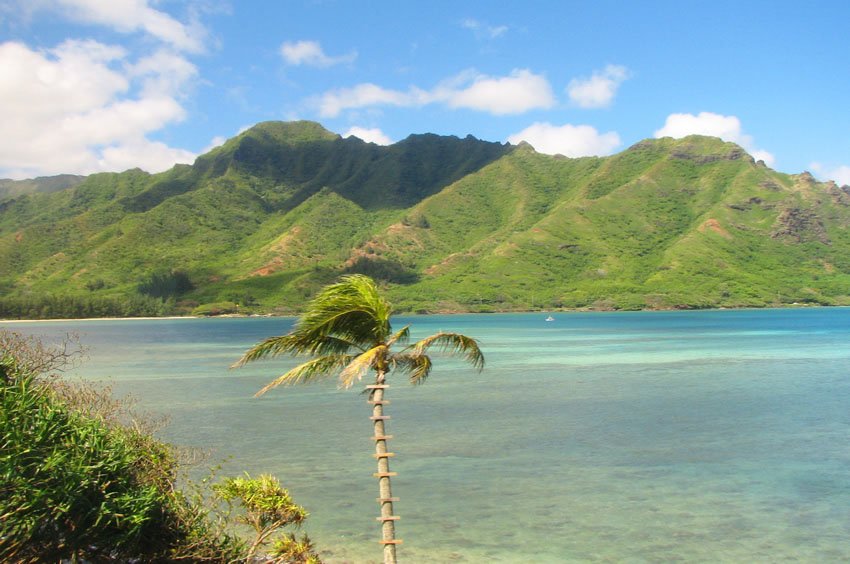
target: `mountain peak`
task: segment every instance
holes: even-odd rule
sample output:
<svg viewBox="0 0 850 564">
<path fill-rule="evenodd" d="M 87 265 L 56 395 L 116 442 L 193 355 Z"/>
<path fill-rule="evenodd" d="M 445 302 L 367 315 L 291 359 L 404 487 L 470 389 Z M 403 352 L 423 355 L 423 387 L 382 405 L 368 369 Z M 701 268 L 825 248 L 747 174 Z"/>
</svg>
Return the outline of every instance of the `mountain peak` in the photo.
<svg viewBox="0 0 850 564">
<path fill-rule="evenodd" d="M 261 122 L 241 133 L 235 139 L 241 139 L 247 137 L 274 141 L 290 145 L 295 145 L 300 143 L 322 141 L 333 141 L 339 139 L 339 135 L 326 129 L 319 123 L 305 120 L 288 122 L 280 121 L 271 121 Z"/>
<path fill-rule="evenodd" d="M 689 135 L 681 138 L 664 137 L 660 138 L 643 140 L 631 146 L 627 151 L 656 150 L 668 151 L 673 158 L 693 160 L 702 163 L 721 160 L 735 160 L 746 159 L 755 163 L 753 158 L 740 146 L 735 143 L 725 141 L 717 137 L 702 135 Z"/>
</svg>

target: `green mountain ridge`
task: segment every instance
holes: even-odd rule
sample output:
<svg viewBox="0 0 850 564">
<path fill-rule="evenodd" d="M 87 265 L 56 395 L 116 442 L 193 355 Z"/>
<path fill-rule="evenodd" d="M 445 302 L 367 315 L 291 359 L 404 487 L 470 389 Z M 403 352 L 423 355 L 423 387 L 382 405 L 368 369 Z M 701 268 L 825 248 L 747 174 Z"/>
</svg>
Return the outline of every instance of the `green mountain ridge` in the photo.
<svg viewBox="0 0 850 564">
<path fill-rule="evenodd" d="M 0 202 L 26 194 L 37 192 L 44 192 L 48 193 L 66 189 L 82 182 L 85 178 L 85 176 L 65 174 L 24 180 L 0 179 Z"/>
<path fill-rule="evenodd" d="M 93 175 L 65 189 L 49 193 L 33 192 L 0 202 L 0 302 L 17 303 L 45 296 L 70 296 L 77 300 L 128 299 L 142 292 L 171 299 L 178 311 L 189 311 L 197 305 L 232 301 L 246 311 L 293 312 L 322 285 L 344 273 L 363 272 L 383 281 L 400 311 L 505 311 L 560 308 L 645 309 L 764 306 L 792 304 L 850 305 L 850 188 L 817 182 L 810 174 L 788 175 L 771 170 L 734 144 L 701 136 L 644 140 L 613 156 L 575 159 L 538 154 L 527 143 L 517 146 L 429 134 L 413 136 L 387 147 L 337 135 L 312 122 L 263 122 L 188 164 L 154 176 L 139 170 Z M 165 290 L 150 293 L 152 279 Z"/>
</svg>

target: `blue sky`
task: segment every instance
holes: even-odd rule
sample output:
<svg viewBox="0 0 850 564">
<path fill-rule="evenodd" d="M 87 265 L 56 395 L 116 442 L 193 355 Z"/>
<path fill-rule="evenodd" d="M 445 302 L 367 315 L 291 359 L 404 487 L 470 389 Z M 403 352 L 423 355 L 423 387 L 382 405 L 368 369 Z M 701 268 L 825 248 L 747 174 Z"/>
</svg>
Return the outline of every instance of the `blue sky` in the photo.
<svg viewBox="0 0 850 564">
<path fill-rule="evenodd" d="M 778 170 L 794 173 L 808 170 L 821 178 L 850 184 L 850 47 L 845 34 L 850 15 L 850 1 L 742 2 L 738 1 L 554 2 L 379 2 L 235 0 L 0 0 L 0 177 L 25 178 L 39 175 L 122 170 L 136 166 L 154 172 L 185 162 L 261 120 L 313 119 L 335 132 L 385 144 L 422 132 L 476 137 L 496 142 L 527 140 L 540 152 L 577 156 L 614 154 L 645 138 L 703 133 L 734 141 Z"/>
</svg>

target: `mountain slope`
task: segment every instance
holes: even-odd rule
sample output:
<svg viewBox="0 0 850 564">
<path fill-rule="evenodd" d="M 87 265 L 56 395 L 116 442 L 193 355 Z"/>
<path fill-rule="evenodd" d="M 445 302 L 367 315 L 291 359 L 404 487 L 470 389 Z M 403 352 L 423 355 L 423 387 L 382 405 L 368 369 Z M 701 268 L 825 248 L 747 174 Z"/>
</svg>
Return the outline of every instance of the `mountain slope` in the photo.
<svg viewBox="0 0 850 564">
<path fill-rule="evenodd" d="M 345 272 L 364 272 L 384 281 L 400 309 L 431 311 L 478 311 L 541 308 L 641 308 L 755 306 L 793 303 L 850 304 L 850 189 L 816 181 L 809 175 L 784 175 L 757 163 L 737 145 L 706 137 L 645 140 L 612 157 L 572 159 L 537 154 L 527 145 L 514 147 L 467 138 L 415 135 L 388 148 L 340 137 L 311 122 L 265 122 L 250 129 L 195 161 L 155 176 L 139 171 L 94 175 L 60 192 L 27 194 L 0 203 L 0 301 L 31 300 L 48 294 L 73 296 L 78 300 L 101 298 L 128 299 L 163 277 L 191 281 L 168 294 L 186 310 L 198 304 L 231 301 L 260 310 L 295 310 L 318 287 Z"/>
<path fill-rule="evenodd" d="M 84 176 L 64 174 L 47 177 L 40 177 L 28 180 L 22 180 L 0 179 L 0 202 L 26 194 L 35 193 L 48 193 L 66 189 L 82 182 L 85 178 Z"/>
</svg>

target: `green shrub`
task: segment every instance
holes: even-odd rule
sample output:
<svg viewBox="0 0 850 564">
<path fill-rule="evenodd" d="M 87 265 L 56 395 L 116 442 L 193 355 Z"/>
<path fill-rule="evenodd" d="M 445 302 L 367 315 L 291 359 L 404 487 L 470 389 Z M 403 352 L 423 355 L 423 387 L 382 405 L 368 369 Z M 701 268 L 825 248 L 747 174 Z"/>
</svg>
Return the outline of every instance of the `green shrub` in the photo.
<svg viewBox="0 0 850 564">
<path fill-rule="evenodd" d="M 151 435 L 155 421 L 137 414 L 127 399 L 113 399 L 108 388 L 86 383 L 71 383 L 51 373 L 73 364 L 82 354 L 80 346 L 68 341 L 59 347 L 45 345 L 32 338 L 0 330 L 0 562 L 44 562 L 65 560 L 99 562 L 251 562 L 272 533 L 286 525 L 300 525 L 308 516 L 272 476 L 229 478 L 215 488 L 215 499 L 194 484 L 189 495 L 175 488 L 179 467 L 176 449 Z M 279 563 L 320 563 L 306 534 L 299 540 L 292 535 L 283 535 L 268 547 L 267 561 Z M 252 524 L 259 535 L 250 545 L 230 531 L 233 525 L 231 511 L 221 512 L 220 502 L 236 499 L 246 512 L 235 521 Z"/>
<path fill-rule="evenodd" d="M 185 293 L 195 288 L 186 272 L 176 270 L 168 272 L 154 272 L 139 284 L 138 290 L 141 294 L 157 298 L 166 298 L 175 297 Z"/>
<path fill-rule="evenodd" d="M 213 316 L 238 313 L 239 308 L 238 304 L 231 302 L 217 302 L 215 303 L 203 304 L 196 307 L 192 310 L 192 315 L 199 316 Z"/>
<path fill-rule="evenodd" d="M 248 559 L 252 558 L 257 551 L 271 542 L 269 556 L 273 557 L 275 562 L 293 562 L 311 564 L 321 564 L 310 539 L 305 533 L 299 541 L 293 533 L 282 534 L 274 540 L 271 536 L 286 526 L 300 526 L 306 519 L 308 514 L 304 508 L 296 504 L 274 476 L 265 474 L 255 478 L 247 474 L 243 477 L 228 478 L 213 487 L 219 497 L 229 503 L 237 501 L 244 511 L 239 521 L 252 527 L 256 535 L 249 548 Z"/>
<path fill-rule="evenodd" d="M 139 425 L 118 423 L 119 418 L 126 414 L 113 402 L 95 392 L 95 399 L 32 370 L 33 362 L 21 353 L 28 345 L 8 346 L 16 341 L 4 334 L 0 345 L 0 406 L 0 562 L 37 562 L 79 559 L 94 561 L 168 561 L 183 559 L 199 562 L 225 562 L 239 559 L 246 549 L 242 541 L 224 532 L 223 525 L 210 519 L 205 508 L 174 489 L 178 465 L 172 448 L 142 431 Z M 85 398 L 85 409 L 75 405 Z M 40 368 L 55 368 L 55 361 Z"/>
</svg>

